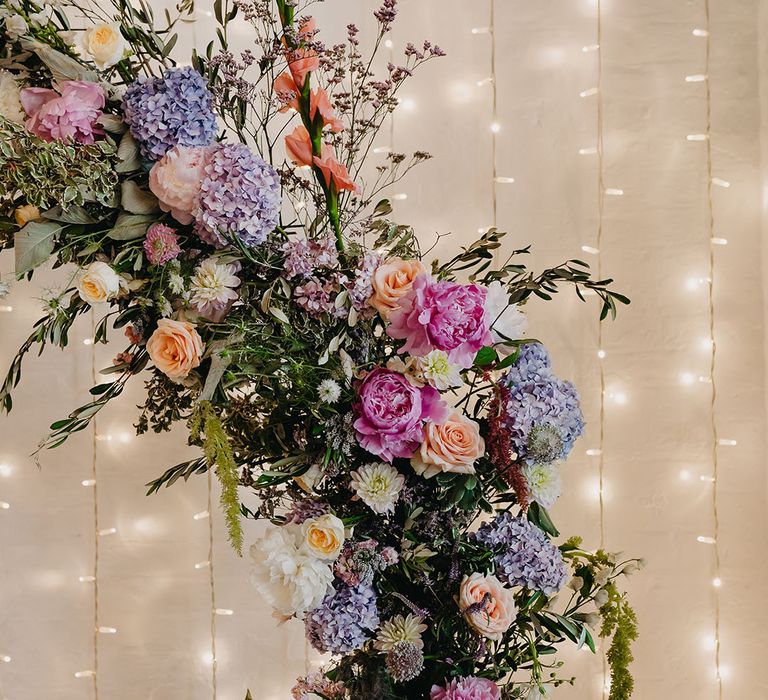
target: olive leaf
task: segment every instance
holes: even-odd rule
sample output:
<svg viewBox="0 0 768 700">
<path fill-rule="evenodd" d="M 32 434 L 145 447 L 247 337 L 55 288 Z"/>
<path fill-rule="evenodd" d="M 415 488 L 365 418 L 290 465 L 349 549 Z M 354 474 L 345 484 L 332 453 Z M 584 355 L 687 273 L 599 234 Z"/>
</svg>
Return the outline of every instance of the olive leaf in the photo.
<svg viewBox="0 0 768 700">
<path fill-rule="evenodd" d="M 148 227 L 157 217 L 150 215 L 140 215 L 125 213 L 121 213 L 118 217 L 113 228 L 108 234 L 109 238 L 116 240 L 130 240 L 141 237 L 145 234 Z"/>
</svg>

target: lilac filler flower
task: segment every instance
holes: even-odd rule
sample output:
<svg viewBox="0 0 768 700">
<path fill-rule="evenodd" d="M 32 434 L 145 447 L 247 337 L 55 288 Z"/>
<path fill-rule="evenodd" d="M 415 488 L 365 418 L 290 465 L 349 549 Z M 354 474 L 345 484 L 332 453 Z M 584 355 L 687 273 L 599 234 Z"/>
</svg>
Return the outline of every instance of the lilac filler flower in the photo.
<svg viewBox="0 0 768 700">
<path fill-rule="evenodd" d="M 389 462 L 395 457 L 411 457 L 422 442 L 424 434 L 424 422 L 428 420 L 440 423 L 448 417 L 448 406 L 443 402 L 438 391 L 429 386 L 415 387 L 402 374 L 382 368 L 376 368 L 357 386 L 357 400 L 354 409 L 356 419 L 354 425 L 359 443 L 363 448 Z"/>
<path fill-rule="evenodd" d="M 379 624 L 379 616 L 376 604 L 376 594 L 370 586 L 362 585 L 351 587 L 337 582 L 334 590 L 328 593 L 320 605 L 305 617 L 305 629 L 307 638 L 315 649 L 322 653 L 346 654 L 359 648 L 372 636 Z"/>
<path fill-rule="evenodd" d="M 204 173 L 199 196 L 195 209 L 196 230 L 201 239 L 217 247 L 224 247 L 234 236 L 247 246 L 260 245 L 275 228 L 279 220 L 281 201 L 281 190 L 279 177 L 273 168 L 249 149 L 245 144 L 218 145 L 212 149 L 203 169 Z"/>
<path fill-rule="evenodd" d="M 400 308 L 392 313 L 387 333 L 393 338 L 407 341 L 398 352 L 403 353 L 407 352 L 414 356 L 423 356 L 436 349 L 447 351 L 450 362 L 465 368 L 470 367 L 478 350 L 493 343 L 485 306 L 486 289 L 475 285 L 463 285 L 449 281 L 436 281 L 428 275 L 419 275 L 414 281 L 411 289 L 400 301 Z"/>
<path fill-rule="evenodd" d="M 549 366 L 549 358 L 542 345 L 526 345 L 516 363 L 500 381 L 510 389 L 504 406 L 507 426 L 513 446 L 519 457 L 529 463 L 566 459 L 576 440 L 583 433 L 584 423 L 577 391 L 572 383 L 562 381 L 553 375 Z"/>
<path fill-rule="evenodd" d="M 146 256 L 150 263 L 154 265 L 163 265 L 177 257 L 181 252 L 181 248 L 178 243 L 175 229 L 164 224 L 158 223 L 153 225 L 148 229 L 145 240 L 143 245 Z"/>
<path fill-rule="evenodd" d="M 494 551 L 497 578 L 511 586 L 524 586 L 530 589 L 543 591 L 547 595 L 555 595 L 568 580 L 568 573 L 561 552 L 546 536 L 540 529 L 523 517 L 514 517 L 509 513 L 502 513 L 491 521 L 483 524 L 475 535 L 476 540 Z"/>
<path fill-rule="evenodd" d="M 125 121 L 129 124 L 131 133 L 138 143 L 143 156 L 150 160 L 158 160 L 174 146 L 209 146 L 217 136 L 217 124 L 206 80 L 192 67 L 168 69 L 162 78 L 140 78 L 129 86 L 123 98 L 123 109 Z"/>
</svg>

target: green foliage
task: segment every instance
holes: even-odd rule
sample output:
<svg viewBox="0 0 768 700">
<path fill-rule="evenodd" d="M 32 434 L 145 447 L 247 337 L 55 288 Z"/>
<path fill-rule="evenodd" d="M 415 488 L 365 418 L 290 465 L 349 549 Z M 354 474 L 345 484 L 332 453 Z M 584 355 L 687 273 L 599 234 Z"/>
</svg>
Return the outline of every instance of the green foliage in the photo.
<svg viewBox="0 0 768 700">
<path fill-rule="evenodd" d="M 238 491 L 239 482 L 236 462 L 226 433 L 213 405 L 208 401 L 203 401 L 194 413 L 190 424 L 193 440 L 199 439 L 202 433 L 204 437 L 203 448 L 209 468 L 215 467 L 221 486 L 221 504 L 225 517 L 230 542 L 237 553 L 242 555 L 243 538 Z"/>
<path fill-rule="evenodd" d="M 46 142 L 31 134 L 22 125 L 14 123 L 0 116 L 0 191 L 11 196 L 0 198 L 0 214 L 10 214 L 19 200 L 32 204 L 43 210 L 58 204 L 65 209 L 94 202 L 107 206 L 114 203 L 115 191 L 118 181 L 115 165 L 117 161 L 116 146 L 110 139 L 103 139 L 92 145 L 76 145 L 58 141 Z"/>
<path fill-rule="evenodd" d="M 634 611 L 628 601 L 626 594 L 619 591 L 612 581 L 605 588 L 609 596 L 609 601 L 599 609 L 604 621 L 599 635 L 605 639 L 613 635 L 607 654 L 608 661 L 611 671 L 611 686 L 609 700 L 628 700 L 632 694 L 634 687 L 634 680 L 630 672 L 629 667 L 634 658 L 632 653 L 631 646 L 638 636 L 637 618 Z"/>
</svg>

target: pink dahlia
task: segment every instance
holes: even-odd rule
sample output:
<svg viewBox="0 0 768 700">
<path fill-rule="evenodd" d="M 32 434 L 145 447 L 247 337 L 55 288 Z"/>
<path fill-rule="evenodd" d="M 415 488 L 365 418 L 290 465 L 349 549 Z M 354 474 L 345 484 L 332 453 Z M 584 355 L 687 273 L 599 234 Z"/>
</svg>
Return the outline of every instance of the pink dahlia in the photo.
<svg viewBox="0 0 768 700">
<path fill-rule="evenodd" d="M 153 225 L 148 229 L 143 246 L 148 260 L 152 265 L 163 265 L 171 260 L 175 259 L 181 253 L 181 249 L 178 243 L 176 233 L 174 229 L 164 224 L 158 223 Z"/>
<path fill-rule="evenodd" d="M 493 682 L 487 679 L 475 677 L 453 679 L 446 687 L 433 686 L 430 695 L 430 700 L 500 700 L 500 691 L 498 686 Z"/>
<path fill-rule="evenodd" d="M 358 386 L 354 425 L 359 443 L 363 448 L 389 462 L 395 457 L 411 458 L 423 440 L 425 421 L 442 422 L 449 414 L 448 408 L 437 390 L 429 386 L 415 387 L 402 374 L 383 368 L 375 368 Z"/>
<path fill-rule="evenodd" d="M 80 81 L 62 81 L 60 85 L 60 92 L 50 89 L 33 87 L 22 90 L 20 96 L 21 103 L 29 118 L 26 123 L 27 130 L 46 141 L 74 141 L 85 144 L 93 144 L 97 135 L 103 134 L 103 130 L 95 124 L 105 105 L 105 96 L 103 90 L 99 84 Z"/>
<path fill-rule="evenodd" d="M 463 285 L 449 281 L 437 281 L 427 274 L 416 277 L 410 291 L 399 301 L 400 307 L 390 315 L 390 325 L 387 332 L 390 337 L 406 341 L 398 352 L 409 353 L 413 356 L 424 356 L 435 349 L 446 351 L 450 362 L 465 368 L 471 366 L 477 351 L 487 345 L 491 345 L 493 341 L 485 308 L 486 290 L 476 285 Z"/>
</svg>

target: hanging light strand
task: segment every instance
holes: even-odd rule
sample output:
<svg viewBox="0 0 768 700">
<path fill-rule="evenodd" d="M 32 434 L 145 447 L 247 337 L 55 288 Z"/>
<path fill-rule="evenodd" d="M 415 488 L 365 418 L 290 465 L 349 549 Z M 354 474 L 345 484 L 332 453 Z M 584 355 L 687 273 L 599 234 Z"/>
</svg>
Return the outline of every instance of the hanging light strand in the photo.
<svg viewBox="0 0 768 700">
<path fill-rule="evenodd" d="M 99 699 L 98 676 L 100 613 L 99 606 L 99 581 L 100 525 L 98 497 L 98 413 L 91 418 L 91 478 L 89 482 L 92 493 L 93 537 L 93 563 L 91 579 L 93 586 L 93 631 L 92 635 L 93 653 L 93 663 L 91 676 L 93 688 L 94 700 Z M 91 343 L 90 364 L 91 385 L 95 387 L 97 383 L 96 352 L 96 345 Z M 96 338 L 96 325 L 95 312 L 92 308 L 90 315 L 91 323 L 91 338 Z"/>
<path fill-rule="evenodd" d="M 717 347 L 715 332 L 716 319 L 714 297 L 715 263 L 715 225 L 713 188 L 716 183 L 713 174 L 713 163 L 711 139 L 712 133 L 712 105 L 710 73 L 711 57 L 710 0 L 704 0 L 705 25 L 703 35 L 705 42 L 705 58 L 706 128 L 707 192 L 708 223 L 707 242 L 709 249 L 708 263 L 709 267 L 707 293 L 710 351 L 710 366 L 709 370 L 710 398 L 709 412 L 710 416 L 712 473 L 711 478 L 711 497 L 713 532 L 712 543 L 715 570 L 713 590 L 715 605 L 715 628 L 714 643 L 717 691 L 719 700 L 723 698 L 723 689 L 721 671 L 721 645 L 720 641 L 721 613 L 720 586 L 721 582 L 720 529 L 718 506 L 718 488 L 719 460 L 718 447 L 720 443 L 717 422 L 717 394 L 716 371 Z"/>
<path fill-rule="evenodd" d="M 497 49 L 495 20 L 496 16 L 496 0 L 489 0 L 489 22 L 492 104 L 491 134 L 492 138 L 492 179 L 491 183 L 492 193 L 492 224 L 495 229 L 497 225 L 498 197 L 497 198 L 498 176 L 497 140 L 500 127 L 498 120 L 498 84 L 496 71 L 497 65 Z"/>
</svg>

